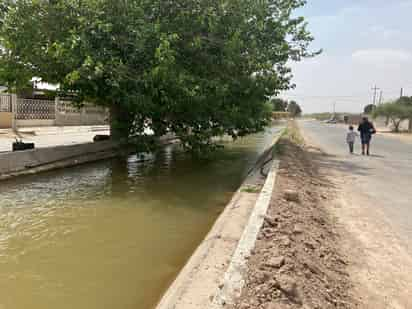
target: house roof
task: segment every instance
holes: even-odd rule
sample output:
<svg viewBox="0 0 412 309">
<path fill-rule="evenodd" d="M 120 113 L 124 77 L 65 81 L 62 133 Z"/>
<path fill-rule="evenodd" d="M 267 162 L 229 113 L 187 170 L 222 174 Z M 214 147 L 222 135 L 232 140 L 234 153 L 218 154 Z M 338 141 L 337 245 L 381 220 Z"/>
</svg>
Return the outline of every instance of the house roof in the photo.
<svg viewBox="0 0 412 309">
<path fill-rule="evenodd" d="M 37 77 L 33 77 L 31 81 L 33 82 L 34 86 L 35 89 L 40 90 L 47 90 L 56 91 L 59 87 L 59 85 L 50 84 L 42 81 L 41 79 Z"/>
</svg>

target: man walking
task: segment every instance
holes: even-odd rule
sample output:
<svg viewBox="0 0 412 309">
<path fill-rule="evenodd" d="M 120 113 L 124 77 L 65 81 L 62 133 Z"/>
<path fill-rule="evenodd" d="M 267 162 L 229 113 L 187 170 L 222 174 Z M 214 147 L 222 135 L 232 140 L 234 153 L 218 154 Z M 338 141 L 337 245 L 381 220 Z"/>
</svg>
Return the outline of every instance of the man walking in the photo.
<svg viewBox="0 0 412 309">
<path fill-rule="evenodd" d="M 367 117 L 362 117 L 362 121 L 359 125 L 358 130 L 360 133 L 361 140 L 362 144 L 362 155 L 365 155 L 365 151 L 367 156 L 371 155 L 370 154 L 370 144 L 372 137 L 372 135 L 376 133 L 373 123 L 371 123 Z"/>
</svg>

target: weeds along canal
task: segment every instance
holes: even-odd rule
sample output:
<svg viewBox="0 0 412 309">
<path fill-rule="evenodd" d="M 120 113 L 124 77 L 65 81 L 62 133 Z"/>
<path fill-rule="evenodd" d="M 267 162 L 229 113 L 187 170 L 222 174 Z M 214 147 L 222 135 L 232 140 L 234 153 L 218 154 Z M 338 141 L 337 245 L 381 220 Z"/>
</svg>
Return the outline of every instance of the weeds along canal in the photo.
<svg viewBox="0 0 412 309">
<path fill-rule="evenodd" d="M 153 308 L 156 303 L 209 230 L 262 152 L 269 145 L 279 128 L 273 127 L 263 133 L 225 144 L 225 148 L 209 161 L 195 160 L 183 152 L 178 145 L 169 145 L 142 163 L 136 155 L 50 172 L 18 178 L 0 183 L 0 309 L 41 309 L 48 308 L 71 309 L 100 309 L 104 308 L 135 309 Z"/>
</svg>

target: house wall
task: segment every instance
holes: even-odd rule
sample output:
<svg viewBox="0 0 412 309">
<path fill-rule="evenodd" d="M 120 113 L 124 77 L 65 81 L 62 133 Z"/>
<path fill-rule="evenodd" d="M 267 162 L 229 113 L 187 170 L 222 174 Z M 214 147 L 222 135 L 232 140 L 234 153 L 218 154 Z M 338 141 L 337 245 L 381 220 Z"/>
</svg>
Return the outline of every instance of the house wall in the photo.
<svg viewBox="0 0 412 309">
<path fill-rule="evenodd" d="M 13 113 L 9 112 L 0 112 L 0 129 L 12 128 Z"/>
</svg>

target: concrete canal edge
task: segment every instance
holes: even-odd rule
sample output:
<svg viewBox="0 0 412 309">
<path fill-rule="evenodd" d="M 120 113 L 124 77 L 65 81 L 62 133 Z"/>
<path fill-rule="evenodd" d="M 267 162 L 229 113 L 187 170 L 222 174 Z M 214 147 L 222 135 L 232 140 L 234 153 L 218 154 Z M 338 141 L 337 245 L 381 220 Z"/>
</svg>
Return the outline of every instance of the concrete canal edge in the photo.
<svg viewBox="0 0 412 309">
<path fill-rule="evenodd" d="M 155 309 L 219 309 L 232 302 L 240 294 L 245 281 L 244 275 L 247 271 L 247 260 L 254 247 L 273 193 L 279 162 L 273 158 L 273 150 L 282 135 L 282 130 L 274 140 L 269 149 L 265 151 L 252 171 L 219 217 L 209 233 L 197 249 L 166 292 Z M 270 162 L 268 177 L 262 177 L 261 169 Z M 261 191 L 253 192 L 255 187 L 260 187 Z"/>
<path fill-rule="evenodd" d="M 74 166 L 115 157 L 124 152 L 128 153 L 128 150 L 122 150 L 117 143 L 109 141 L 62 146 L 50 147 L 18 152 L 12 152 L 0 153 L 0 181 L 9 179 L 14 177 L 39 173 L 41 172 Z M 177 139 L 173 137 L 160 138 L 160 142 L 163 146 L 169 144 Z"/>
<path fill-rule="evenodd" d="M 254 209 L 250 217 L 249 221 L 239 242 L 230 264 L 224 276 L 223 282 L 215 296 L 213 300 L 213 309 L 223 308 L 227 304 L 233 304 L 235 300 L 241 296 L 241 291 L 244 286 L 246 278 L 244 277 L 247 272 L 247 261 L 254 247 L 260 230 L 264 222 L 265 216 L 269 207 L 274 188 L 278 167 L 279 169 L 279 161 L 274 160 L 266 181 L 257 201 Z"/>
<path fill-rule="evenodd" d="M 0 154 L 0 180 L 5 180 L 13 177 L 38 173 L 44 171 L 77 165 L 108 158 L 114 156 L 116 152 L 116 145 L 110 142 L 100 142 L 98 143 L 92 143 L 64 146 L 50 147 L 18 152 L 9 152 Z"/>
</svg>

